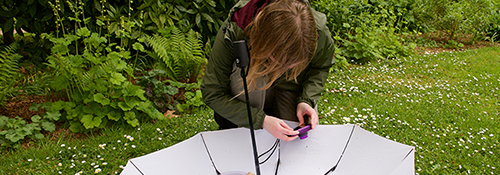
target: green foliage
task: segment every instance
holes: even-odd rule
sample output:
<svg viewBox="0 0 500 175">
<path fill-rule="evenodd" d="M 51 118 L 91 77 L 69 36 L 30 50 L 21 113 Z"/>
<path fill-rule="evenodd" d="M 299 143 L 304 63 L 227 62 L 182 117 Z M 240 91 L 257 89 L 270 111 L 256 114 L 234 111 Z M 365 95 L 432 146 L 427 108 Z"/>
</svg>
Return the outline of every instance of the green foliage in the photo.
<svg viewBox="0 0 500 175">
<path fill-rule="evenodd" d="M 165 74 L 165 71 L 157 69 L 155 69 L 148 72 L 148 74 L 143 76 L 137 77 L 137 84 L 145 88 L 145 96 L 151 101 L 152 101 L 156 108 L 161 112 L 165 112 L 168 110 L 174 110 L 172 104 L 176 102 L 173 96 L 177 94 L 179 91 L 178 89 L 172 86 L 159 81 L 162 77 L 161 76 Z"/>
<path fill-rule="evenodd" d="M 398 1 L 394 2 L 382 1 L 318 1 L 312 3 L 313 7 L 319 11 L 325 13 L 327 17 L 327 24 L 331 31 L 336 41 L 337 47 L 336 56 L 337 62 L 344 63 L 347 61 L 366 62 L 366 61 L 401 57 L 413 54 L 412 50 L 416 45 L 412 42 L 408 40 L 404 40 L 400 35 L 408 35 L 408 26 L 415 26 L 416 24 L 412 23 L 413 18 L 409 14 L 407 8 L 412 7 L 412 2 L 408 1 Z M 340 66 L 345 66 L 345 64 L 341 64 Z"/>
<path fill-rule="evenodd" d="M 487 27 L 486 29 L 486 33 L 487 37 L 486 39 L 492 42 L 499 41 L 500 39 L 500 1 L 497 1 L 493 3 L 496 8 L 496 10 L 492 10 L 491 13 L 492 19 L 491 17 L 490 23 Z"/>
<path fill-rule="evenodd" d="M 0 14 L 2 21 L 0 27 L 2 31 L 9 42 L 12 42 L 12 35 L 15 30 L 19 35 L 24 35 L 22 30 L 35 33 L 41 33 L 41 32 L 54 29 L 53 14 L 48 4 L 48 0 L 6 0 L 0 0 Z M 4 43 L 7 44 L 11 43 Z"/>
<path fill-rule="evenodd" d="M 119 46 L 109 43 L 109 40 L 97 33 L 93 33 L 86 27 L 76 28 L 75 34 L 65 34 L 60 38 L 45 34 L 42 36 L 53 42 L 52 55 L 47 58 L 48 62 L 48 66 L 57 72 L 55 79 L 51 84 L 54 89 L 67 93 L 70 102 L 57 102 L 59 105 L 49 109 L 54 110 L 65 110 L 64 118 L 70 122 L 70 129 L 74 132 L 81 132 L 96 128 L 102 128 L 106 126 L 109 121 L 124 121 L 134 127 L 138 126 L 141 119 L 163 119 L 163 116 L 144 95 L 144 90 L 128 81 L 126 77 L 133 77 L 132 68 L 125 62 L 131 58 L 130 52 Z M 81 42 L 82 48 L 78 51 L 71 48 L 77 48 Z M 135 44 L 134 48 L 140 50 L 141 46 Z"/>
<path fill-rule="evenodd" d="M 4 116 L 0 116 L 0 143 L 1 147 L 9 148 L 17 145 L 22 141 L 27 138 L 36 139 L 40 139 L 44 138 L 42 131 L 53 132 L 56 128 L 55 122 L 59 120 L 60 115 L 59 111 L 51 111 L 46 114 L 41 116 L 37 115 L 31 117 L 31 123 L 28 123 L 23 119 L 19 117 L 11 118 Z"/>
<path fill-rule="evenodd" d="M 183 112 L 187 110 L 192 110 L 194 106 L 195 107 L 198 107 L 204 105 L 204 102 L 203 102 L 201 90 L 197 90 L 194 92 L 186 92 L 184 95 L 186 102 L 177 104 L 177 109 L 181 112 Z"/>
<path fill-rule="evenodd" d="M 22 56 L 18 55 L 20 54 L 15 53 L 16 48 L 16 44 L 15 43 L 8 46 L 4 50 L 0 52 L 0 106 L 3 106 L 4 100 L 7 95 L 11 90 L 15 82 L 18 78 L 19 77 L 18 66 L 18 61 Z"/>
<path fill-rule="evenodd" d="M 448 43 L 443 46 L 445 48 L 458 49 L 462 47 L 463 47 L 465 46 L 461 43 L 457 42 L 453 40 L 448 40 Z"/>
<path fill-rule="evenodd" d="M 447 40 L 452 40 L 456 39 L 457 34 L 469 34 L 473 35 L 470 39 L 471 44 L 472 43 L 483 38 L 482 34 L 491 22 L 490 22 L 495 15 L 494 12 L 494 1 L 490 0 L 460 0 L 456 1 L 440 0 L 433 0 L 429 1 L 419 0 L 416 3 L 421 5 L 420 11 L 429 14 L 433 14 L 425 17 L 422 22 L 432 30 L 437 30 L 443 32 L 447 38 Z"/>
<path fill-rule="evenodd" d="M 201 84 L 201 80 L 196 83 L 185 83 L 177 82 L 169 80 L 166 80 L 166 82 L 171 83 L 169 84 L 178 88 L 182 88 L 186 91 L 184 94 L 184 103 L 180 103 L 176 105 L 177 109 L 181 112 L 185 112 L 184 111 L 193 109 L 193 107 L 199 107 L 204 105 L 203 99 L 202 98 L 202 94 L 200 88 Z"/>
<path fill-rule="evenodd" d="M 158 68 L 164 70 L 168 78 L 181 82 L 196 82 L 199 76 L 203 70 L 201 69 L 206 63 L 206 59 L 203 50 L 203 45 L 202 45 L 198 34 L 192 30 L 185 34 L 180 31 L 177 27 L 171 27 L 160 30 L 161 35 L 156 34 L 152 36 L 146 36 L 145 38 L 146 44 L 152 48 L 154 52 L 149 52 L 149 55 L 154 58 L 158 59 Z"/>
<path fill-rule="evenodd" d="M 140 16 L 147 28 L 155 28 L 158 30 L 171 26 L 176 26 L 185 32 L 187 32 L 192 29 L 200 32 L 203 37 L 204 42 L 209 40 L 213 41 L 218 30 L 223 21 L 226 18 L 230 8 L 238 1 L 236 0 L 221 0 L 217 1 L 211 0 L 183 1 L 173 0 L 143 0 L 138 2 L 141 5 L 136 8 L 141 10 Z"/>
</svg>

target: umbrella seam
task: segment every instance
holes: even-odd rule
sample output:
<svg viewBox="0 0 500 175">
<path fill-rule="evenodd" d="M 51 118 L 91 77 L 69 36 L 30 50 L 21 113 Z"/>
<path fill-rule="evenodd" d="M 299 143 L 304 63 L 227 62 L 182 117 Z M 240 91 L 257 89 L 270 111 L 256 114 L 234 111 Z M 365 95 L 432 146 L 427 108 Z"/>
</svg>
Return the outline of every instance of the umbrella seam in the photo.
<svg viewBox="0 0 500 175">
<path fill-rule="evenodd" d="M 200 135 L 201 137 L 206 150 L 212 164 L 217 174 L 219 175 L 221 174 L 217 168 L 214 161 L 213 160 L 211 155 L 209 151 L 204 138 L 202 133 L 200 133 Z"/>
<path fill-rule="evenodd" d="M 400 167 L 402 165 L 400 164 L 404 164 L 403 163 L 408 157 L 413 151 L 414 153 L 414 148 L 412 148 L 406 155 L 401 162 L 397 167 Z M 397 168 L 393 170 L 394 171 L 389 174 L 393 174 L 393 173 Z"/>
<path fill-rule="evenodd" d="M 326 175 L 334 171 L 335 171 L 335 170 L 340 162 L 347 148 L 347 147 L 349 144 L 355 128 L 357 126 L 355 125 L 354 124 L 350 134 L 346 144 L 339 159 L 335 165 L 329 170 L 324 174 Z"/>
<path fill-rule="evenodd" d="M 143 175 L 144 175 L 144 174 L 131 160 L 130 163 Z"/>
</svg>

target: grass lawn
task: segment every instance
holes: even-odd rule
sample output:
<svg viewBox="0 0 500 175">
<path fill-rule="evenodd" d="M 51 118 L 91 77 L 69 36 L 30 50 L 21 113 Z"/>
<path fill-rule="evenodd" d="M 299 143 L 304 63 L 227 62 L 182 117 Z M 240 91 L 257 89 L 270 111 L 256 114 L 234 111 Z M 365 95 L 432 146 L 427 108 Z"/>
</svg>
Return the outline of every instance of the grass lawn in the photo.
<svg viewBox="0 0 500 175">
<path fill-rule="evenodd" d="M 500 98 L 500 46 L 481 49 L 449 53 L 445 52 L 437 54 L 431 53 L 409 58 L 403 58 L 360 66 L 353 66 L 349 69 L 333 73 L 329 79 L 318 107 L 320 112 L 320 124 L 336 124 L 355 123 L 368 130 L 392 140 L 416 147 L 415 167 L 418 174 L 500 174 L 500 168 Z M 91 174 L 95 173 L 112 174 L 120 172 L 128 159 L 150 153 L 177 143 L 203 131 L 216 129 L 217 125 L 211 117 L 212 111 L 206 108 L 200 108 L 187 115 L 153 123 L 146 123 L 137 128 L 126 126 L 117 126 L 104 129 L 100 132 L 79 137 L 63 132 L 55 133 L 50 137 L 29 144 L 26 148 L 15 151 L 2 150 L 0 174 Z"/>
</svg>

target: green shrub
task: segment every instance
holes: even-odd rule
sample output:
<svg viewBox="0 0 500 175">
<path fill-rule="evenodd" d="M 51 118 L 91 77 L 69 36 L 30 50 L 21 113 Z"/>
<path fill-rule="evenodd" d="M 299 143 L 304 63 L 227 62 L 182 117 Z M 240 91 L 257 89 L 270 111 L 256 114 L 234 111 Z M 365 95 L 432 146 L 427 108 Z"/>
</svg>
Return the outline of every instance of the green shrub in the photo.
<svg viewBox="0 0 500 175">
<path fill-rule="evenodd" d="M 497 41 L 497 43 L 500 39 L 500 1 L 496 1 L 495 4 L 496 10 L 491 11 L 491 15 L 492 17 L 489 24 L 486 29 L 486 31 L 487 39 L 493 42 Z"/>
<path fill-rule="evenodd" d="M 49 112 L 42 116 L 36 115 L 31 117 L 31 121 L 32 122 L 28 123 L 23 119 L 19 117 L 11 118 L 4 116 L 0 116 L 0 146 L 8 148 L 12 147 L 17 148 L 19 147 L 18 143 L 27 138 L 36 139 L 41 139 L 45 137 L 42 131 L 53 132 L 56 128 L 55 122 L 59 120 L 61 114 L 57 111 L 55 112 Z"/>
<path fill-rule="evenodd" d="M 211 40 L 212 42 L 220 26 L 227 16 L 229 9 L 239 0 L 221 0 L 217 1 L 211 0 L 182 1 L 172 0 L 140 0 L 139 2 L 140 6 L 136 7 L 141 11 L 141 15 L 144 19 L 144 23 L 159 30 L 171 26 L 176 26 L 184 32 L 187 32 L 192 29 L 200 32 L 203 37 L 204 42 Z"/>
<path fill-rule="evenodd" d="M 143 118 L 162 119 L 163 116 L 144 95 L 144 90 L 139 86 L 133 84 L 126 79 L 127 75 L 132 77 L 132 68 L 124 61 L 131 58 L 130 52 L 118 49 L 116 52 L 112 44 L 108 43 L 104 37 L 100 37 L 95 33 L 91 33 L 85 28 L 77 30 L 77 35 L 65 35 L 64 38 L 54 38 L 48 35 L 44 35 L 54 43 L 53 55 L 48 58 L 48 65 L 59 73 L 51 85 L 57 90 L 61 90 L 67 93 L 70 102 L 63 103 L 61 110 L 64 109 L 66 113 L 66 119 L 70 121 L 72 131 L 77 132 L 88 129 L 105 127 L 109 120 L 116 121 L 124 120 L 129 124 L 135 127 L 139 125 L 139 119 Z M 75 43 L 79 39 L 83 40 L 86 47 L 82 54 L 74 54 L 70 53 L 69 48 L 71 43 Z"/>
<path fill-rule="evenodd" d="M 323 1 L 317 0 L 312 3 L 315 9 L 326 14 L 327 18 L 327 24 L 331 31 L 338 46 L 336 53 L 337 62 L 343 62 L 350 61 L 363 62 L 372 60 L 393 58 L 403 56 L 407 56 L 413 53 L 412 50 L 415 46 L 413 42 L 403 39 L 401 35 L 407 35 L 412 18 L 405 8 L 413 6 L 411 2 L 401 1 L 394 2 L 384 1 L 332 1 Z"/>
<path fill-rule="evenodd" d="M 471 36 L 469 42 L 473 43 L 484 38 L 482 32 L 484 32 L 490 23 L 491 20 L 494 15 L 494 1 L 490 0 L 460 0 L 456 1 L 440 0 L 433 0 L 429 1 L 425 0 L 418 0 L 416 4 L 421 4 L 421 11 L 431 15 L 421 22 L 423 22 L 425 26 L 429 26 L 432 31 L 438 31 L 444 33 L 447 40 L 455 40 L 458 34 L 470 34 Z"/>
<path fill-rule="evenodd" d="M 140 120 L 155 119 L 163 119 L 163 116 L 144 95 L 144 91 L 140 86 L 132 84 L 127 78 L 134 78 L 133 67 L 126 62 L 132 60 L 131 52 L 126 49 L 130 38 L 126 30 L 121 30 L 121 44 L 112 43 L 104 36 L 92 31 L 85 27 L 88 23 L 81 14 L 82 14 L 79 2 L 77 6 L 73 5 L 74 18 L 68 18 L 75 23 L 75 29 L 67 31 L 65 25 L 61 27 L 62 37 L 56 37 L 45 33 L 41 37 L 50 40 L 53 44 L 52 55 L 47 58 L 47 65 L 55 71 L 55 77 L 51 85 L 55 90 L 67 93 L 69 102 L 58 102 L 58 106 L 52 106 L 51 110 L 58 111 L 63 110 L 63 116 L 70 124 L 70 129 L 74 132 L 80 132 L 92 129 L 105 127 L 109 121 L 124 121 L 134 127 L 139 125 Z M 138 41 L 131 45 L 135 52 L 144 52 L 144 47 Z M 97 21 L 96 25 L 104 28 L 105 23 Z M 59 22 L 63 25 L 65 19 L 58 18 Z M 73 30 L 75 33 L 66 33 Z M 56 7 L 54 11 L 58 11 Z"/>
<path fill-rule="evenodd" d="M 151 101 L 152 101 L 155 106 L 159 111 L 163 113 L 169 110 L 173 110 L 176 108 L 172 105 L 175 103 L 178 103 L 173 96 L 179 93 L 179 89 L 173 86 L 169 85 L 159 80 L 164 79 L 163 75 L 165 75 L 165 71 L 159 69 L 150 70 L 146 75 L 137 77 L 137 84 L 145 88 L 145 96 Z"/>
</svg>

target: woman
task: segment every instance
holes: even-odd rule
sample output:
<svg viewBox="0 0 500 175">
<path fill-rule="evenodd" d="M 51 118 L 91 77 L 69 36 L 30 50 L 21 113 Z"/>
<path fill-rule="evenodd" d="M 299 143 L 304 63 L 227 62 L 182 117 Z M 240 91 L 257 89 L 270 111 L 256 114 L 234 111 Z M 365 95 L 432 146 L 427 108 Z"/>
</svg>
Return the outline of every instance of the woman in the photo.
<svg viewBox="0 0 500 175">
<path fill-rule="evenodd" d="M 318 116 L 315 108 L 328 75 L 328 71 L 334 63 L 334 50 L 333 41 L 327 28 L 325 15 L 313 10 L 306 0 L 255 0 L 245 1 L 241 0 L 231 10 L 230 15 L 223 24 L 216 37 L 201 87 L 204 102 L 215 111 L 214 117 L 220 128 L 223 129 L 248 126 L 247 110 L 243 98 L 239 70 L 235 65 L 234 53 L 232 47 L 232 41 L 247 40 L 251 59 L 247 79 L 250 97 L 253 127 L 257 129 L 263 128 L 275 137 L 285 141 L 295 140 L 298 136 L 288 137 L 299 133 L 288 126 L 283 120 L 298 121 L 300 125 L 305 124 L 304 120 L 309 120 L 313 129 L 318 122 Z"/>
</svg>

